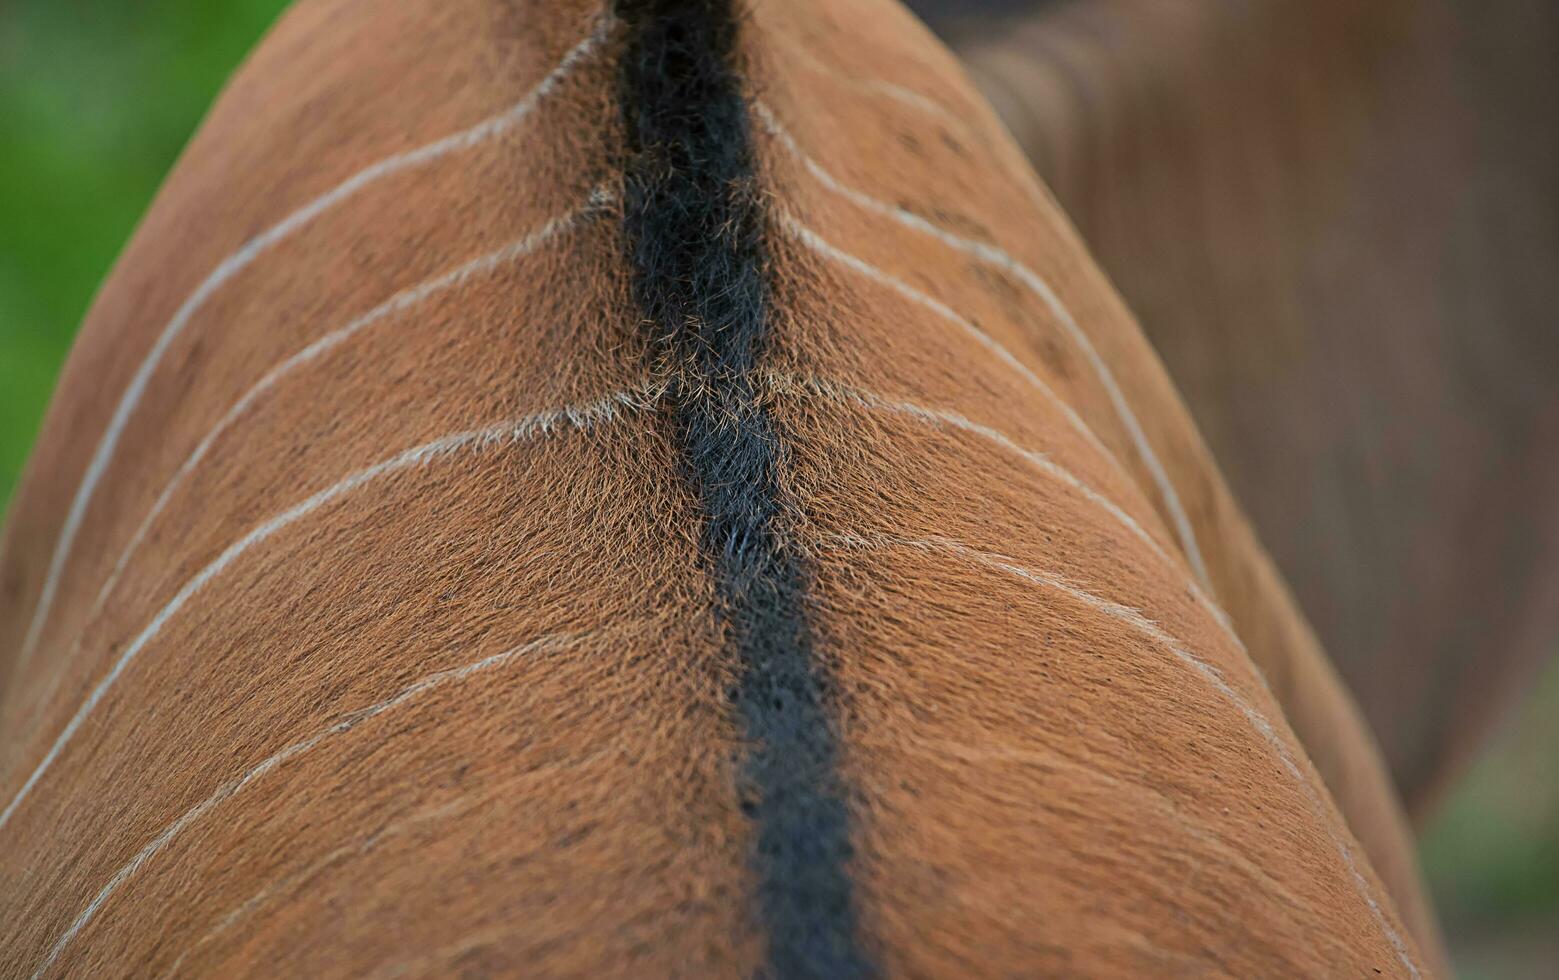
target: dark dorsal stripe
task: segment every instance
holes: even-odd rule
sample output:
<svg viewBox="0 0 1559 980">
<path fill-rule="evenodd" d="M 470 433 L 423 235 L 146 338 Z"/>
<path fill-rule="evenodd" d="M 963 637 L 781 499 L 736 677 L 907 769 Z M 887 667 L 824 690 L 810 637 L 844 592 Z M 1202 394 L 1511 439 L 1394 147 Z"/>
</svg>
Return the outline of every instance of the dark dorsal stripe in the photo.
<svg viewBox="0 0 1559 980">
<path fill-rule="evenodd" d="M 625 235 L 638 305 L 652 338 L 656 366 L 669 380 L 666 417 L 681 450 L 688 479 L 704 510 L 703 544 L 716 582 L 720 615 L 740 678 L 732 695 L 750 745 L 741 763 L 743 808 L 755 822 L 759 909 L 768 937 L 768 972 L 779 977 L 864 975 L 871 972 L 855 938 L 855 918 L 847 866 L 852 848 L 832 733 L 804 609 L 805 570 L 779 534 L 779 431 L 758 396 L 755 377 L 768 326 L 764 222 L 756 191 L 747 109 L 732 65 L 739 31 L 728 2 L 720 0 L 621 0 L 617 7 L 629 30 L 620 73 L 620 97 L 628 142 Z"/>
</svg>

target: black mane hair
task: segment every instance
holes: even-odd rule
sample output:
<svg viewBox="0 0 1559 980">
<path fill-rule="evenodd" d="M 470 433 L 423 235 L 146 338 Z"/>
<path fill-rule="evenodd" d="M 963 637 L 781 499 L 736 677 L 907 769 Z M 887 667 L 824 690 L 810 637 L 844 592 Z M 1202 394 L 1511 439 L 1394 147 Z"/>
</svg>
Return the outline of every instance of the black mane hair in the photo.
<svg viewBox="0 0 1559 980">
<path fill-rule="evenodd" d="M 834 733 L 805 610 L 806 569 L 779 534 L 781 434 L 759 395 L 756 377 L 770 322 L 764 216 L 756 186 L 748 112 L 735 68 L 740 28 L 728 0 L 618 0 L 617 9 L 628 35 L 619 73 L 619 98 L 628 142 L 624 202 L 625 237 L 636 302 L 651 337 L 654 366 L 669 382 L 664 416 L 681 451 L 687 478 L 704 510 L 703 548 L 716 584 L 720 617 L 740 679 L 731 695 L 750 747 L 740 765 L 742 807 L 755 823 L 759 913 L 768 938 L 768 974 L 777 977 L 854 977 L 874 972 L 858 945 L 849 864 L 851 843 Z"/>
</svg>

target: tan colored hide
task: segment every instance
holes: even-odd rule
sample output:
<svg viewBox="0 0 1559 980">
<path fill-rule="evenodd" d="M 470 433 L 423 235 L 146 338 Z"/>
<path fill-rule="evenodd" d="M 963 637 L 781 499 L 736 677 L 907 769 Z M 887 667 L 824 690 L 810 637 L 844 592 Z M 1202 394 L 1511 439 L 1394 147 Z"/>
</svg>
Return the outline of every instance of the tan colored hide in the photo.
<svg viewBox="0 0 1559 980">
<path fill-rule="evenodd" d="M 0 643 L 8 675 L 0 712 L 0 973 L 7 975 L 752 975 L 772 967 L 779 944 L 739 761 L 757 751 L 730 701 L 740 674 L 667 399 L 679 380 L 652 358 L 658 328 L 636 306 L 624 241 L 623 23 L 584 3 L 314 0 L 294 8 L 239 73 L 178 165 L 84 324 L 12 513 L 0 562 Z M 745 7 L 738 48 L 767 247 L 768 336 L 753 384 L 779 436 L 782 547 L 806 570 L 805 607 L 849 822 L 849 943 L 884 975 L 1431 976 L 1443 963 L 1399 814 L 1370 741 L 1248 529 L 1142 333 L 951 57 L 903 11 L 875 0 Z"/>
<path fill-rule="evenodd" d="M 1421 812 L 1457 771 L 1559 636 L 1559 274 L 1559 116 L 1559 9 L 1547 0 L 1168 2 L 1089 0 L 1041 4 L 1027 21 L 964 26 L 962 55 L 1160 351 L 1215 453 L 1374 728 L 1404 796 Z"/>
</svg>

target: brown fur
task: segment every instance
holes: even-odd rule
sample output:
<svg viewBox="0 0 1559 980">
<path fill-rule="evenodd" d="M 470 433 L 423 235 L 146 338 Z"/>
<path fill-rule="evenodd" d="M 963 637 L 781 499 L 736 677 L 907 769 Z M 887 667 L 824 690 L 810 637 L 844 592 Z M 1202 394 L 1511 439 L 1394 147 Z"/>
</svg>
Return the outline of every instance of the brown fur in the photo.
<svg viewBox="0 0 1559 980">
<path fill-rule="evenodd" d="M 742 975 L 761 968 L 765 938 L 754 904 L 753 831 L 734 786 L 743 737 L 727 699 L 734 677 L 698 542 L 698 513 L 659 418 L 612 205 L 594 211 L 533 253 L 402 311 L 285 376 L 229 429 L 183 483 L 98 616 L 93 598 L 164 485 L 239 396 L 298 349 L 402 290 L 518 238 L 610 186 L 622 137 L 612 101 L 613 37 L 507 135 L 369 185 L 239 273 L 201 308 L 165 357 L 92 505 L 38 652 L 9 677 L 0 721 L 7 800 L 157 610 L 253 528 L 361 469 L 444 435 L 628 392 L 610 411 L 579 412 L 509 440 L 479 442 L 369 480 L 243 551 L 156 632 L 1 829 L 0 969 L 9 974 L 288 974 Z M 1196 598 L 1160 493 L 1094 372 L 1048 311 L 1009 275 L 829 191 L 753 117 L 775 295 L 763 397 L 785 434 L 786 537 L 809 562 L 808 616 L 832 689 L 856 857 L 850 862 L 862 947 L 886 974 L 1349 975 L 1439 970 L 1437 941 L 1373 746 L 1246 526 L 1142 334 L 951 59 L 902 10 L 856 1 L 751 7 L 741 38 L 746 86 L 837 179 L 964 235 L 1000 245 L 1048 279 L 1109 364 L 1186 504 L 1220 598 L 1248 654 Z M 14 664 L 73 490 L 133 370 L 189 291 L 241 243 L 372 162 L 436 139 L 513 105 L 591 28 L 591 5 L 317 0 L 294 9 L 233 82 L 138 232 L 85 324 L 6 531 L 4 646 Z M 972 321 L 1077 410 L 1106 453 L 999 357 L 939 313 L 809 247 L 795 221 Z M 1147 540 L 1077 487 L 971 427 L 988 426 L 1115 503 Z M 940 124 L 868 81 L 900 84 L 948 105 L 962 125 Z M 897 400 L 942 412 L 939 422 L 887 407 Z"/>
<path fill-rule="evenodd" d="M 1092 0 L 1039 5 L 1029 18 L 963 29 L 962 55 L 1159 349 L 1216 455 L 1379 737 L 1399 788 L 1417 814 L 1427 811 L 1552 647 L 1559 621 L 1559 414 L 1559 351 L 1551 313 L 1558 304 L 1559 127 L 1551 108 L 1559 88 L 1559 14 L 1548 0 L 1436 0 L 1162 3 Z"/>
</svg>

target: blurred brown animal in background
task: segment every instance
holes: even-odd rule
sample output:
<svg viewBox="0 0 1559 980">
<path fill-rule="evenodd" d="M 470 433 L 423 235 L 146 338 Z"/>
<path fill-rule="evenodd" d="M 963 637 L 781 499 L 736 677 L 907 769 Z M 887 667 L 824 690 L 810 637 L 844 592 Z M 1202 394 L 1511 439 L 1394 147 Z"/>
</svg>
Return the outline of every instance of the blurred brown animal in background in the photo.
<svg viewBox="0 0 1559 980">
<path fill-rule="evenodd" d="M 1241 501 L 1363 709 L 1411 809 L 1426 811 L 1556 645 L 1559 629 L 1559 186 L 1559 8 L 1546 0 L 1464 0 L 1161 2 L 1071 0 L 965 5 L 921 0 L 915 5 L 946 33 L 1153 341 Z"/>
<path fill-rule="evenodd" d="M 8 974 L 996 975 L 1428 975 L 1445 969 L 1402 817 L 1369 732 L 1258 544 L 1140 328 L 957 62 L 892 3 L 578 2 L 312 0 L 295 7 L 237 76 L 179 164 L 84 324 L 8 524 L 3 551 L 0 963 Z"/>
</svg>

